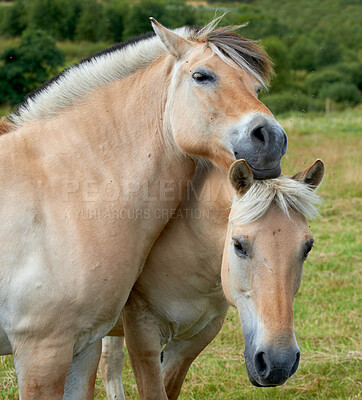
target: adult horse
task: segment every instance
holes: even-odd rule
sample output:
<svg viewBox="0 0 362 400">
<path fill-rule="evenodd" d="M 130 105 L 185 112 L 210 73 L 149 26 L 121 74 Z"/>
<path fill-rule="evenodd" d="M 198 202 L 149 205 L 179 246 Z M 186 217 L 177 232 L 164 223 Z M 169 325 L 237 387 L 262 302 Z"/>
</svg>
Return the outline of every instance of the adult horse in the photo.
<svg viewBox="0 0 362 400">
<path fill-rule="evenodd" d="M 204 157 L 225 169 L 237 158 L 247 158 L 256 176 L 277 176 L 280 171 L 279 161 L 286 150 L 286 134 L 257 97 L 257 92 L 270 73 L 270 63 L 260 47 L 225 28 L 217 29 L 211 24 L 202 29 L 188 28 L 171 31 L 152 20 L 156 35 L 110 49 L 67 70 L 28 98 L 10 118 L 11 132 L 0 137 L 1 182 L 0 203 L 0 354 L 14 353 L 21 400 L 36 399 L 88 399 L 93 397 L 93 387 L 102 339 L 116 322 L 154 242 L 170 218 L 170 211 L 177 206 L 194 171 L 194 157 Z"/>
<path fill-rule="evenodd" d="M 314 190 L 323 178 L 324 166 L 320 160 L 302 172 L 290 178 L 284 176 L 273 180 L 254 182 L 252 174 L 245 161 L 239 160 L 232 165 L 230 175 L 232 187 L 227 185 L 226 173 L 215 168 L 208 169 L 198 164 L 193 182 L 194 191 L 184 198 L 175 216 L 168 224 L 153 247 L 123 311 L 123 324 L 110 332 L 121 337 L 105 337 L 101 365 L 101 371 L 109 399 L 124 399 L 121 380 L 124 356 L 122 330 L 124 326 L 127 346 L 139 389 L 141 400 L 165 399 L 174 400 L 178 397 L 183 381 L 192 362 L 217 334 L 223 323 L 229 303 L 237 306 L 243 326 L 246 365 L 251 382 L 257 386 L 282 385 L 298 369 L 299 353 L 294 334 L 292 302 L 300 283 L 302 266 L 313 243 L 306 218 L 316 212 L 314 204 L 320 202 Z M 221 287 L 221 260 L 225 242 L 223 270 L 223 288 Z M 229 228 L 227 222 L 230 205 L 237 190 L 231 212 Z M 230 303 L 225 300 L 224 290 Z M 159 356 L 162 348 L 162 362 Z"/>
</svg>

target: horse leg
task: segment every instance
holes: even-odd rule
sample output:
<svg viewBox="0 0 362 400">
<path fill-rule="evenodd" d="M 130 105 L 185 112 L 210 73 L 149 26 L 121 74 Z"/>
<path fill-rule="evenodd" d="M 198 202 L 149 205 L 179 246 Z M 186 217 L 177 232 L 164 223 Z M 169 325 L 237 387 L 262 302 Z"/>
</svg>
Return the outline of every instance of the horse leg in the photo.
<svg viewBox="0 0 362 400">
<path fill-rule="evenodd" d="M 104 384 L 108 399 L 111 400 L 115 399 L 120 400 L 125 400 L 122 382 L 122 373 L 125 359 L 124 344 L 124 337 L 107 336 L 102 339 L 102 353 L 100 367 L 102 378 Z"/>
<path fill-rule="evenodd" d="M 140 400 L 168 400 L 163 381 L 160 363 L 160 356 L 161 344 L 159 322 L 157 318 L 148 309 L 147 305 L 139 298 L 133 292 L 123 310 L 123 320 L 126 343 L 131 363 L 136 380 L 139 392 Z"/>
<path fill-rule="evenodd" d="M 214 338 L 220 330 L 226 315 L 226 312 L 213 320 L 202 330 L 197 334 L 186 340 L 174 340 L 165 346 L 163 353 L 163 359 L 161 366 L 164 379 L 164 383 L 169 400 L 176 400 L 180 394 L 181 388 L 187 373 L 192 363 L 201 352 Z"/>
<path fill-rule="evenodd" d="M 94 396 L 95 384 L 98 364 L 101 353 L 101 340 L 99 340 L 88 346 L 82 351 L 74 356 L 70 368 L 66 381 L 63 400 L 93 400 Z"/>
<path fill-rule="evenodd" d="M 48 338 L 38 341 L 28 337 L 24 340 L 18 339 L 13 343 L 14 359 L 15 366 L 18 377 L 20 400 L 62 400 L 67 374 L 73 358 L 73 341 L 66 342 Z"/>
</svg>

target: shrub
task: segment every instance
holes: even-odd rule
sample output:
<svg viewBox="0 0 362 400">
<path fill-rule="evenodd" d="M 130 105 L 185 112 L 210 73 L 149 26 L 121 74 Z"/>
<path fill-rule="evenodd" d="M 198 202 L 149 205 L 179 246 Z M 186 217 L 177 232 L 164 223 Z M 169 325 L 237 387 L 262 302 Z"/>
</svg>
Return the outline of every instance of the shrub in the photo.
<svg viewBox="0 0 362 400">
<path fill-rule="evenodd" d="M 335 69 L 327 69 L 310 74 L 307 78 L 305 83 L 308 93 L 314 95 L 318 95 L 322 87 L 326 86 L 333 83 L 342 82 L 349 83 L 351 79 L 350 75 L 343 74 L 343 73 Z"/>
<path fill-rule="evenodd" d="M 273 113 L 278 114 L 290 111 L 298 111 L 302 112 L 313 111 L 320 111 L 324 109 L 324 101 L 318 100 L 306 95 L 302 93 L 282 92 L 284 93 L 279 93 L 267 95 L 267 94 L 262 97 L 262 100 L 264 103 Z"/>
<path fill-rule="evenodd" d="M 103 11 L 103 21 L 104 19 L 103 31 L 100 32 L 100 36 L 102 40 L 106 40 L 114 42 L 118 42 L 122 41 L 124 28 L 128 10 L 128 4 L 123 1 L 116 0 L 112 0 L 104 4 Z"/>
<path fill-rule="evenodd" d="M 149 17 L 152 16 L 161 23 L 169 28 L 175 28 L 184 25 L 194 25 L 196 21 L 195 18 L 195 14 L 191 6 L 186 5 L 184 1 L 180 0 L 165 1 L 159 0 L 142 0 L 131 5 L 127 19 L 130 21 L 126 24 L 123 38 L 127 39 L 133 36 L 148 32 L 152 30 L 151 25 L 149 21 Z"/>
<path fill-rule="evenodd" d="M 77 23 L 75 36 L 76 40 L 92 41 L 96 41 L 100 38 L 99 32 L 101 32 L 105 29 L 102 25 L 102 6 L 95 0 L 90 0 L 83 3 L 80 17 Z"/>
<path fill-rule="evenodd" d="M 243 5 L 238 7 L 238 11 L 236 15 L 236 21 L 232 23 L 242 24 L 247 22 L 248 24 L 245 28 L 243 33 L 246 37 L 254 39 L 259 39 L 271 36 L 283 37 L 289 33 L 290 31 L 286 25 L 282 23 L 281 19 L 275 17 L 261 11 L 255 7 L 251 5 Z"/>
<path fill-rule="evenodd" d="M 268 54 L 273 62 L 274 66 L 275 74 L 272 78 L 271 85 L 271 90 L 273 93 L 282 91 L 289 87 L 291 78 L 290 73 L 290 67 L 288 57 L 288 53 L 286 45 L 277 37 L 268 37 L 265 39 L 263 39 L 262 44 Z"/>
<path fill-rule="evenodd" d="M 52 75 L 57 72 L 58 67 L 63 63 L 64 59 L 63 55 L 56 46 L 54 40 L 46 33 L 40 30 L 27 29 L 22 35 L 20 45 L 15 48 L 7 48 L 0 56 L 0 60 L 3 60 L 3 65 L 0 66 L 0 91 L 2 94 L 2 100 L 14 105 L 20 103 L 28 92 L 32 91 L 48 79 Z"/>
<path fill-rule="evenodd" d="M 129 12 L 128 18 L 128 22 L 125 27 L 124 34 L 124 40 L 129 38 L 143 33 L 148 32 L 152 29 L 148 18 L 152 16 L 161 23 L 165 24 L 164 19 L 165 21 L 166 9 L 165 4 L 158 1 L 152 0 L 141 0 L 141 1 L 132 5 Z"/>
<path fill-rule="evenodd" d="M 23 30 L 25 29 L 26 25 L 26 20 L 24 8 L 24 0 L 18 0 L 14 5 L 3 7 L 1 11 L 0 24 L 0 34 L 7 36 L 15 36 L 20 35 Z"/>
<path fill-rule="evenodd" d="M 323 99 L 329 98 L 334 101 L 338 103 L 342 103 L 346 105 L 351 105 L 353 106 L 361 102 L 361 94 L 356 85 L 349 83 L 333 83 L 333 84 L 323 87 L 320 92 L 320 97 Z"/>
<path fill-rule="evenodd" d="M 27 26 L 36 29 L 40 29 L 49 33 L 54 37 L 58 39 L 68 39 L 72 40 L 74 37 L 76 22 L 79 18 L 81 9 L 82 0 L 28 0 L 25 5 L 25 9 L 27 21 Z"/>
<path fill-rule="evenodd" d="M 289 56 L 292 68 L 296 70 L 300 70 L 313 71 L 316 65 L 315 60 L 315 54 L 317 50 L 317 46 L 315 42 L 309 38 L 302 34 L 296 41 L 291 48 Z"/>
<path fill-rule="evenodd" d="M 340 47 L 338 43 L 330 40 L 326 40 L 317 51 L 315 57 L 315 62 L 316 66 L 324 66 L 334 64 L 340 62 L 342 57 Z"/>
<path fill-rule="evenodd" d="M 165 26 L 172 28 L 176 28 L 187 25 L 196 25 L 196 20 L 195 13 L 193 7 L 187 5 L 184 0 L 167 0 L 166 3 L 166 15 Z"/>
<path fill-rule="evenodd" d="M 362 63 L 356 62 L 351 62 L 349 63 L 340 63 L 333 66 L 334 69 L 339 72 L 346 76 L 345 82 L 351 81 L 354 84 L 360 89 L 358 90 L 362 90 Z"/>
</svg>

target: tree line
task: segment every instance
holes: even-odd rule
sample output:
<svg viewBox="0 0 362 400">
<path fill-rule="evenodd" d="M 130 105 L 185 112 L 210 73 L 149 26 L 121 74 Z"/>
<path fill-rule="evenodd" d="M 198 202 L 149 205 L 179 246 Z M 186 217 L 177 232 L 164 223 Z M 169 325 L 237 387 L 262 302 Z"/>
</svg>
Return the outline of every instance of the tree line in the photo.
<svg viewBox="0 0 362 400">
<path fill-rule="evenodd" d="M 18 0 L 13 2 L 12 6 L 3 7 L 0 18 L 0 35 L 13 36 L 19 36 L 25 30 L 29 28 L 37 28 L 45 31 L 57 40 L 86 41 L 103 41 L 118 42 L 150 30 L 150 25 L 148 19 L 151 15 L 163 21 L 164 25 L 173 28 L 184 25 L 192 25 L 196 23 L 196 16 L 194 12 L 194 8 L 188 5 L 182 0 L 171 0 L 165 1 L 149 0 L 132 3 L 122 0 L 105 0 L 101 2 L 96 0 Z"/>
<path fill-rule="evenodd" d="M 298 0 L 298 7 L 292 0 L 245 0 L 243 4 L 211 1 L 209 6 L 188 3 L 183 0 L 141 0 L 130 2 L 123 0 L 16 0 L 0 7 L 0 36 L 21 37 L 20 43 L 1 52 L 0 57 L 0 103 L 18 104 L 26 94 L 58 71 L 64 63 L 64 56 L 56 45 L 56 41 L 70 41 L 74 42 L 91 41 L 119 42 L 150 30 L 149 16 L 153 16 L 166 26 L 173 28 L 185 25 L 204 25 L 214 17 L 218 6 L 218 14 L 229 11 L 222 20 L 222 25 L 250 23 L 238 32 L 249 38 L 261 41 L 273 60 L 276 72 L 269 92 L 262 95 L 263 100 L 274 112 L 320 110 L 324 109 L 327 98 L 340 107 L 353 106 L 361 102 L 362 78 L 362 52 L 361 48 L 362 30 L 358 16 L 362 12 L 361 2 L 353 0 L 331 0 L 324 2 L 313 0 Z"/>
</svg>

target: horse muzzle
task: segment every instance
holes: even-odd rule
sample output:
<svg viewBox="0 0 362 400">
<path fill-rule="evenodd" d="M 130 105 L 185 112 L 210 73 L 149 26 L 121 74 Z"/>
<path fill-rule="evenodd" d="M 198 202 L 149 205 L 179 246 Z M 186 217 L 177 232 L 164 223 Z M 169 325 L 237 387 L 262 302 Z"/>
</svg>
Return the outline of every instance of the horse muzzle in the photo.
<svg viewBox="0 0 362 400">
<path fill-rule="evenodd" d="M 289 347 L 283 348 L 272 346 L 268 346 L 258 347 L 255 351 L 251 351 L 251 349 L 246 349 L 244 353 L 246 362 L 247 371 L 249 379 L 254 386 L 263 387 L 283 385 L 296 371 L 298 367 L 300 358 L 300 350 L 296 345 Z"/>
<path fill-rule="evenodd" d="M 267 115 L 261 114 L 254 114 L 243 121 L 233 130 L 231 142 L 233 152 L 235 159 L 245 159 L 248 163 L 253 173 L 255 179 L 264 179 L 275 178 L 279 176 L 281 172 L 280 164 L 281 160 L 287 149 L 287 136 L 285 132 L 278 122 L 273 118 Z"/>
</svg>

